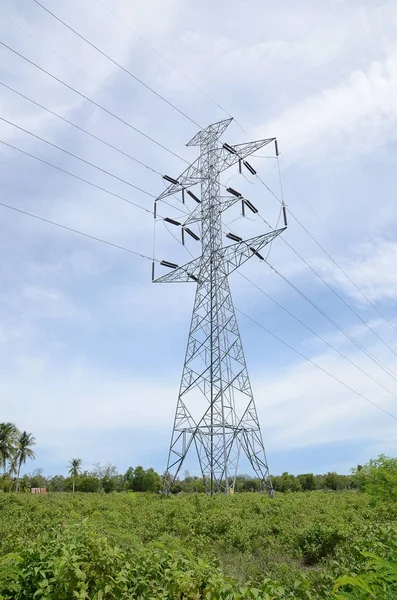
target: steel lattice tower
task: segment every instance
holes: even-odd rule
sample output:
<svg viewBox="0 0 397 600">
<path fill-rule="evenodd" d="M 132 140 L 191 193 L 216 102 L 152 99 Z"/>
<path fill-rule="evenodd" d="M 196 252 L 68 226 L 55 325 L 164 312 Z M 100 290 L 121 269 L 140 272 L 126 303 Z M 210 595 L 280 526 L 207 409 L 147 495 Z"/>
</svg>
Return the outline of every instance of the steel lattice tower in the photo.
<svg viewBox="0 0 397 600">
<path fill-rule="evenodd" d="M 271 494 L 272 488 L 266 456 L 227 276 L 252 256 L 262 258 L 260 251 L 286 228 L 279 229 L 244 241 L 231 235 L 238 243 L 222 246 L 222 212 L 237 202 L 250 203 L 234 190 L 228 189 L 230 196 L 221 196 L 220 173 L 235 164 L 247 166 L 246 157 L 276 139 L 272 138 L 231 146 L 217 141 L 233 119 L 228 119 L 209 126 L 197 134 L 187 145 L 200 147 L 200 156 L 176 179 L 164 176 L 171 184 L 155 201 L 155 214 L 157 202 L 166 197 L 185 190 L 196 184 L 201 183 L 201 201 L 194 193 L 188 192 L 199 204 L 183 223 L 173 223 L 182 226 L 182 231 L 193 232 L 186 226 L 201 222 L 202 255 L 181 267 L 163 260 L 163 264 L 174 269 L 154 282 L 195 282 L 197 286 L 169 453 L 165 481 L 165 492 L 170 490 L 189 450 L 195 448 L 207 491 L 227 493 L 234 488 L 240 454 L 245 453 L 257 477 L 261 480 L 263 488 Z M 249 163 L 247 168 L 255 173 Z"/>
</svg>

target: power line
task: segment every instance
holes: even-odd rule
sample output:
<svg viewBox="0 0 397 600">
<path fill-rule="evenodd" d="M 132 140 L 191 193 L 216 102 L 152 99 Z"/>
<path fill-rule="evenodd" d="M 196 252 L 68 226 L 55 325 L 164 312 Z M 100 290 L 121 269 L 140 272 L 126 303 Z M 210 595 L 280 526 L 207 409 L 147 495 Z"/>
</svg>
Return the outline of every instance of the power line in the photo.
<svg viewBox="0 0 397 600">
<path fill-rule="evenodd" d="M 152 258 L 130 249 L 86 233 L 64 225 L 40 216 L 26 211 L 13 206 L 8 205 L 4 203 L 0 202 L 0 206 L 44 222 L 85 237 L 90 239 L 129 253 L 151 261 L 153 260 Z"/>
<path fill-rule="evenodd" d="M 25 129 L 10 121 L 1 117 L 0 116 L 0 120 L 20 130 L 37 139 L 78 160 L 86 164 L 131 187 L 155 199 L 154 195 L 124 179 L 106 170 L 63 148 L 37 135 L 30 131 Z M 174 209 L 173 205 L 169 204 L 169 203 L 165 201 L 163 202 Z M 181 211 L 186 214 L 186 211 Z"/>
<path fill-rule="evenodd" d="M 367 328 L 371 332 L 397 357 L 397 354 L 389 344 L 383 340 L 383 339 L 350 305 L 309 263 L 302 257 L 296 249 L 291 246 L 285 238 L 281 238 L 282 240 L 302 261 L 330 290 L 335 295 L 342 301 L 345 305 Z M 282 203 L 282 201 L 277 196 L 262 180 L 259 176 L 257 176 L 260 181 L 277 200 Z M 302 223 L 293 215 L 291 211 L 288 211 L 295 219 L 300 225 Z M 260 218 L 268 225 L 268 224 L 259 213 Z M 316 242 L 321 249 L 323 247 L 316 241 Z M 314 239 L 314 237 L 310 234 L 308 235 Z M 307 232 L 306 228 L 303 229 Z M 333 262 L 337 263 L 333 259 Z"/>
<path fill-rule="evenodd" d="M 126 180 L 106 170 L 63 148 L 20 126 L 0 116 L 0 120 L 29 135 L 66 154 L 90 166 L 123 183 L 139 191 L 144 194 L 154 198 L 154 196 L 145 190 Z"/>
<path fill-rule="evenodd" d="M 195 125 L 201 129 L 201 126 L 184 112 L 139 78 L 106 53 L 69 25 L 37 0 L 33 0 L 35 3 L 68 29 L 76 35 L 82 40 L 123 71 L 167 104 Z"/>
<path fill-rule="evenodd" d="M 148 114 L 141 111 L 125 96 L 115 91 L 114 87 L 110 88 L 106 84 L 90 75 L 79 66 L 75 64 L 62 55 L 57 52 L 44 41 L 35 35 L 30 31 L 26 29 L 9 17 L 2 14 L 1 17 L 8 21 L 14 27 L 20 30 L 26 36 L 28 36 L 38 44 L 39 44 L 48 52 L 54 55 L 61 61 L 70 66 L 74 70 L 79 72 L 87 79 L 94 83 L 104 91 L 107 96 L 110 96 L 130 107 L 134 110 L 134 114 L 138 114 L 142 116 L 146 119 L 148 118 Z M 168 132 L 167 136 L 176 140 L 176 138 L 173 133 Z M 163 123 L 159 124 L 157 119 L 156 129 L 162 128 Z"/>
<path fill-rule="evenodd" d="M 101 186 L 83 178 L 45 160 L 38 157 L 11 144 L 0 139 L 0 143 L 1 143 L 17 151 L 38 161 L 62 172 L 72 177 L 106 193 L 111 195 L 140 209 L 152 215 L 154 213 L 149 209 L 145 208 L 138 204 Z M 144 192 L 153 198 L 156 197 L 148 192 Z"/>
<path fill-rule="evenodd" d="M 386 366 L 383 362 L 378 359 L 361 344 L 333 319 L 322 309 L 285 276 L 280 273 L 277 269 L 270 264 L 266 258 L 267 265 L 289 285 L 306 301 L 334 326 L 363 352 L 388 375 L 397 381 L 397 377 L 393 373 L 390 368 Z M 262 217 L 261 218 L 271 230 L 270 224 Z M 278 304 L 271 296 L 268 297 Z M 289 311 L 280 305 L 287 313 Z M 251 283 L 256 287 L 257 287 L 252 281 Z M 267 295 L 262 289 L 261 291 L 266 295 Z M 307 326 L 303 323 L 301 324 L 305 326 Z M 317 334 L 313 331 L 316 336 Z"/>
<path fill-rule="evenodd" d="M 293 212 L 289 211 L 293 217 L 299 224 L 309 236 L 326 255 L 339 270 L 350 282 L 355 288 L 374 309 L 389 325 L 396 333 L 397 330 L 390 320 L 386 317 L 361 289 L 354 281 L 338 263 L 310 232 L 292 213 Z"/>
<path fill-rule="evenodd" d="M 110 14 L 128 29 L 143 43 L 159 56 L 170 66 L 177 72 L 187 81 L 197 89 L 200 93 L 206 97 L 212 102 L 229 117 L 231 117 L 244 133 L 247 133 L 234 117 L 211 96 L 204 90 L 193 80 L 174 64 L 163 54 L 143 37 L 110 8 L 101 0 L 96 1 L 104 7 Z"/>
<path fill-rule="evenodd" d="M 86 179 L 81 177 L 54 164 L 24 150 L 3 140 L 0 139 L 0 143 L 1 143 L 23 154 L 72 177 L 89 185 L 106 193 L 138 208 L 146 212 L 151 215 L 153 215 L 153 211 L 142 206 L 128 199 Z M 145 194 L 154 199 L 157 197 L 144 190 L 140 190 Z M 167 202 L 163 202 L 173 208 L 175 208 Z M 164 218 L 164 216 L 157 213 L 159 217 Z"/>
<path fill-rule="evenodd" d="M 342 327 L 312 300 L 294 284 L 289 279 L 283 275 L 267 261 L 268 266 L 291 287 L 316 310 L 333 325 L 344 335 L 378 365 L 383 370 L 397 382 L 397 377 L 393 373 L 386 365 L 378 359 L 361 344 Z"/>
<path fill-rule="evenodd" d="M 382 343 L 386 347 L 397 357 L 397 354 L 391 346 L 386 342 L 383 339 L 350 305 L 314 268 L 283 238 L 284 243 L 292 250 L 321 281 L 332 291 L 334 295 L 339 298 L 352 313 L 366 326 L 368 330 L 372 332 Z"/>
<path fill-rule="evenodd" d="M 139 164 L 147 169 L 163 178 L 163 175 L 157 170 L 127 153 L 88 131 L 37 102 L 6 84 L 0 81 L 0 85 L 1 85 L 37 106 L 60 119 L 98 141 L 109 147 L 124 156 Z M 20 128 L 27 133 L 38 138 L 42 141 L 49 144 L 66 153 L 100 170 L 104 170 L 95 165 L 63 149 L 24 129 Z M 106 171 L 103 171 L 113 177 L 119 178 Z M 162 202 L 174 208 L 172 205 L 165 201 Z M 8 123 L 16 127 L 19 126 L 8 121 Z M 173 194 L 173 195 L 179 202 L 179 199 Z M 122 181 L 127 184 L 129 183 L 123 180 Z"/>
<path fill-rule="evenodd" d="M 397 416 L 383 408 L 344 382 L 314 361 L 302 353 L 287 342 L 268 329 L 263 325 L 236 307 L 236 311 L 238 312 L 262 329 L 275 339 L 284 345 L 297 354 L 302 358 L 310 363 L 336 381 L 347 389 L 389 416 L 397 420 Z"/>
<path fill-rule="evenodd" d="M 163 176 L 160 172 L 120 149 L 114 146 L 108 142 L 97 136 L 85 129 L 46 107 L 1 81 L 0 80 L 0 85 L 1 85 L 16 94 L 52 115 L 67 123 L 73 127 L 107 146 L 115 151 L 119 153 L 156 174 Z"/>
<path fill-rule="evenodd" d="M 355 288 L 395 332 L 397 332 L 397 330 L 391 322 L 378 308 L 368 297 L 347 273 L 332 256 L 303 224 L 295 214 L 288 207 L 288 212 L 301 227 L 332 262 L 339 270 L 350 282 Z M 326 284 L 354 313 L 357 317 L 365 323 L 376 336 L 377 334 L 370 327 L 350 306 L 334 289 L 319 276 L 316 271 L 316 273 Z M 282 201 L 261 178 L 258 174 L 255 174 L 264 187 L 282 204 Z M 315 212 L 313 211 L 317 218 L 321 220 Z M 392 349 L 393 353 L 397 355 Z M 289 244 L 284 240 L 285 243 Z M 308 266 L 312 269 L 312 267 Z"/>
<path fill-rule="evenodd" d="M 146 134 L 117 115 L 90 98 L 51 73 L 47 70 L 32 61 L 17 51 L 0 40 L 0 44 L 7 49 L 24 60 L 66 87 L 95 106 L 125 125 L 137 133 L 138 133 L 158 146 L 183 162 L 188 164 L 188 162 L 177 154 L 147 134 Z"/>
<path fill-rule="evenodd" d="M 238 274 L 242 277 L 252 285 L 265 296 L 301 325 L 304 327 L 324 343 L 335 352 L 347 361 L 361 372 L 383 388 L 383 389 L 397 398 L 397 395 L 367 372 L 358 365 L 348 357 L 336 348 L 304 322 L 291 312 L 275 299 L 266 292 L 260 287 L 247 277 L 240 272 Z"/>
</svg>

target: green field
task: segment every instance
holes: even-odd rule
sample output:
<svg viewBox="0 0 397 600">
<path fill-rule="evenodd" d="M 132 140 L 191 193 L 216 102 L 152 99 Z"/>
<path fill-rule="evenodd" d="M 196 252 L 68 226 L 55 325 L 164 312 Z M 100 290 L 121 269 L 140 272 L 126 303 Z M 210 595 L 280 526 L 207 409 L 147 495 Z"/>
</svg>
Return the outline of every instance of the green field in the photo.
<svg viewBox="0 0 397 600">
<path fill-rule="evenodd" d="M 203 494 L 169 497 L 153 494 L 126 493 L 100 494 L 49 494 L 45 496 L 26 494 L 0 494 L 0 599 L 88 599 L 93 600 L 142 598 L 187 599 L 229 599 L 246 598 L 275 599 L 369 598 L 388 599 L 397 598 L 397 582 L 395 562 L 397 558 L 397 503 L 373 502 L 365 493 L 351 492 L 310 492 L 278 495 L 273 499 L 257 494 L 209 497 Z"/>
</svg>

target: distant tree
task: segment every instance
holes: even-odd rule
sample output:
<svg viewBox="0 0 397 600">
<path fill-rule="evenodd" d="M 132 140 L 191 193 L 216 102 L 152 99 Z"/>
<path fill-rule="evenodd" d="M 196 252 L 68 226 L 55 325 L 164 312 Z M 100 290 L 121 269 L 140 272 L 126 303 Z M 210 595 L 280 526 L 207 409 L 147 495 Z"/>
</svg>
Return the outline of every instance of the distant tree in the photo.
<svg viewBox="0 0 397 600">
<path fill-rule="evenodd" d="M 145 470 L 142 466 L 138 466 L 134 469 L 130 466 L 120 481 L 117 476 L 113 478 L 114 485 L 118 484 L 126 490 L 129 490 L 137 492 L 158 492 L 162 486 L 162 477 L 152 468 Z"/>
<path fill-rule="evenodd" d="M 95 477 L 91 474 L 86 471 L 84 473 L 80 473 L 77 477 L 74 478 L 70 476 L 65 478 L 64 485 L 64 490 L 68 492 L 73 491 L 73 481 L 75 484 L 75 489 L 82 493 L 98 493 L 100 490 L 100 481 Z"/>
<path fill-rule="evenodd" d="M 134 488 L 134 469 L 131 467 L 129 467 L 123 477 L 123 486 L 125 490 L 133 490 Z"/>
<path fill-rule="evenodd" d="M 77 482 L 79 491 L 83 492 L 87 492 L 94 493 L 99 491 L 99 483 L 97 478 L 93 476 L 86 472 L 78 476 Z"/>
<path fill-rule="evenodd" d="M 317 490 L 321 490 L 326 488 L 325 479 L 326 476 L 321 474 L 318 474 L 314 476 L 316 487 Z"/>
<path fill-rule="evenodd" d="M 31 474 L 24 476 L 25 486 L 26 487 L 40 488 L 48 486 L 48 481 L 43 474 L 43 469 L 38 468 L 34 470 Z"/>
<path fill-rule="evenodd" d="M 14 452 L 12 456 L 9 461 L 8 474 L 13 480 L 15 482 L 16 482 L 16 478 L 18 471 L 18 463 L 17 459 L 16 448 L 14 448 Z"/>
<path fill-rule="evenodd" d="M 149 468 L 144 474 L 143 483 L 144 491 L 149 492 L 156 492 L 160 491 L 161 487 L 161 477 L 153 468 Z"/>
<path fill-rule="evenodd" d="M 236 479 L 235 492 L 254 492 L 260 489 L 260 481 L 254 477 L 252 477 L 249 475 L 237 475 Z"/>
<path fill-rule="evenodd" d="M 72 490 L 74 494 L 75 490 L 75 480 L 81 472 L 81 466 L 82 462 L 80 458 L 75 458 L 70 461 L 69 465 L 70 467 L 68 472 L 69 474 L 72 478 L 73 485 L 72 486 Z"/>
<path fill-rule="evenodd" d="M 4 423 L 0 423 L 0 464 L 3 468 L 3 476 L 5 476 L 7 469 L 7 463 L 12 461 L 15 454 L 17 441 L 18 440 L 19 432 L 15 424 L 8 422 Z"/>
<path fill-rule="evenodd" d="M 202 478 L 203 477 L 191 476 L 190 475 L 181 482 L 182 487 L 184 492 L 189 493 L 205 492 L 205 487 Z"/>
<path fill-rule="evenodd" d="M 101 480 L 100 479 L 102 488 L 105 493 L 109 493 L 115 490 L 115 483 L 114 478 L 110 477 L 106 474 Z"/>
<path fill-rule="evenodd" d="M 119 476 L 116 466 L 110 463 L 103 465 L 99 463 L 94 463 L 94 469 L 88 474 L 97 478 L 99 483 L 99 488 L 106 493 L 113 491 L 121 491 L 123 488 L 123 478 Z"/>
<path fill-rule="evenodd" d="M 48 483 L 49 491 L 54 492 L 61 492 L 65 491 L 65 478 L 61 475 L 56 475 L 50 478 Z"/>
<path fill-rule="evenodd" d="M 349 488 L 351 484 L 351 480 L 349 476 L 344 475 L 340 475 L 335 472 L 328 472 L 324 480 L 326 488 L 332 490 L 336 491 Z"/>
<path fill-rule="evenodd" d="M 285 472 L 280 476 L 276 476 L 272 478 L 273 484 L 275 491 L 287 492 L 290 491 L 292 492 L 301 491 L 301 486 L 299 481 L 295 475 Z"/>
<path fill-rule="evenodd" d="M 376 500 L 393 501 L 397 501 L 397 458 L 391 458 L 382 454 L 377 458 L 371 460 L 359 470 L 355 470 L 353 476 L 359 483 L 358 487 L 365 490 L 369 494 Z"/>
<path fill-rule="evenodd" d="M 109 477 L 114 477 L 118 474 L 117 467 L 114 465 L 110 463 L 103 465 L 100 463 L 95 463 L 94 468 L 90 474 L 98 478 L 99 479 L 101 479 L 106 476 Z"/>
<path fill-rule="evenodd" d="M 17 475 L 16 492 L 19 488 L 19 484 L 20 470 L 22 465 L 26 463 L 27 459 L 35 459 L 35 453 L 32 448 L 36 443 L 36 441 L 33 434 L 23 431 L 19 436 L 17 440 L 15 457 L 15 461 L 17 469 Z"/>
<path fill-rule="evenodd" d="M 133 490 L 137 492 L 141 492 L 145 491 L 145 471 L 143 467 L 142 466 L 138 466 L 134 469 L 133 480 Z"/>
<path fill-rule="evenodd" d="M 300 483 L 302 491 L 312 491 L 316 489 L 316 481 L 314 475 L 311 473 L 307 474 L 301 474 L 297 476 L 297 478 Z"/>
</svg>

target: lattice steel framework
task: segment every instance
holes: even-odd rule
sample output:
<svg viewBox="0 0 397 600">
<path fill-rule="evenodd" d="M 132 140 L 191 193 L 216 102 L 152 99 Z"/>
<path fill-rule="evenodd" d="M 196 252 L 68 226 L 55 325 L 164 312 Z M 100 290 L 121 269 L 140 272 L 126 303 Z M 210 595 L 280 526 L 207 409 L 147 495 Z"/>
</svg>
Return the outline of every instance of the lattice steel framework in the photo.
<svg viewBox="0 0 397 600">
<path fill-rule="evenodd" d="M 256 476 L 261 480 L 263 489 L 272 492 L 272 486 L 263 442 L 227 276 L 254 255 L 262 258 L 259 252 L 286 228 L 280 229 L 223 247 L 221 213 L 235 203 L 243 200 L 241 196 L 220 196 L 220 173 L 240 161 L 276 139 L 272 138 L 233 146 L 221 145 L 218 140 L 233 119 L 228 119 L 209 126 L 197 134 L 187 145 L 200 147 L 200 157 L 157 198 L 156 202 L 196 184 L 201 184 L 201 201 L 181 226 L 185 227 L 196 222 L 201 223 L 202 253 L 200 257 L 158 278 L 154 282 L 195 282 L 197 287 L 169 453 L 165 481 L 165 492 L 169 491 L 178 475 L 189 450 L 195 448 L 207 491 L 228 493 L 234 489 L 239 459 L 242 452 L 246 455 Z"/>
</svg>

